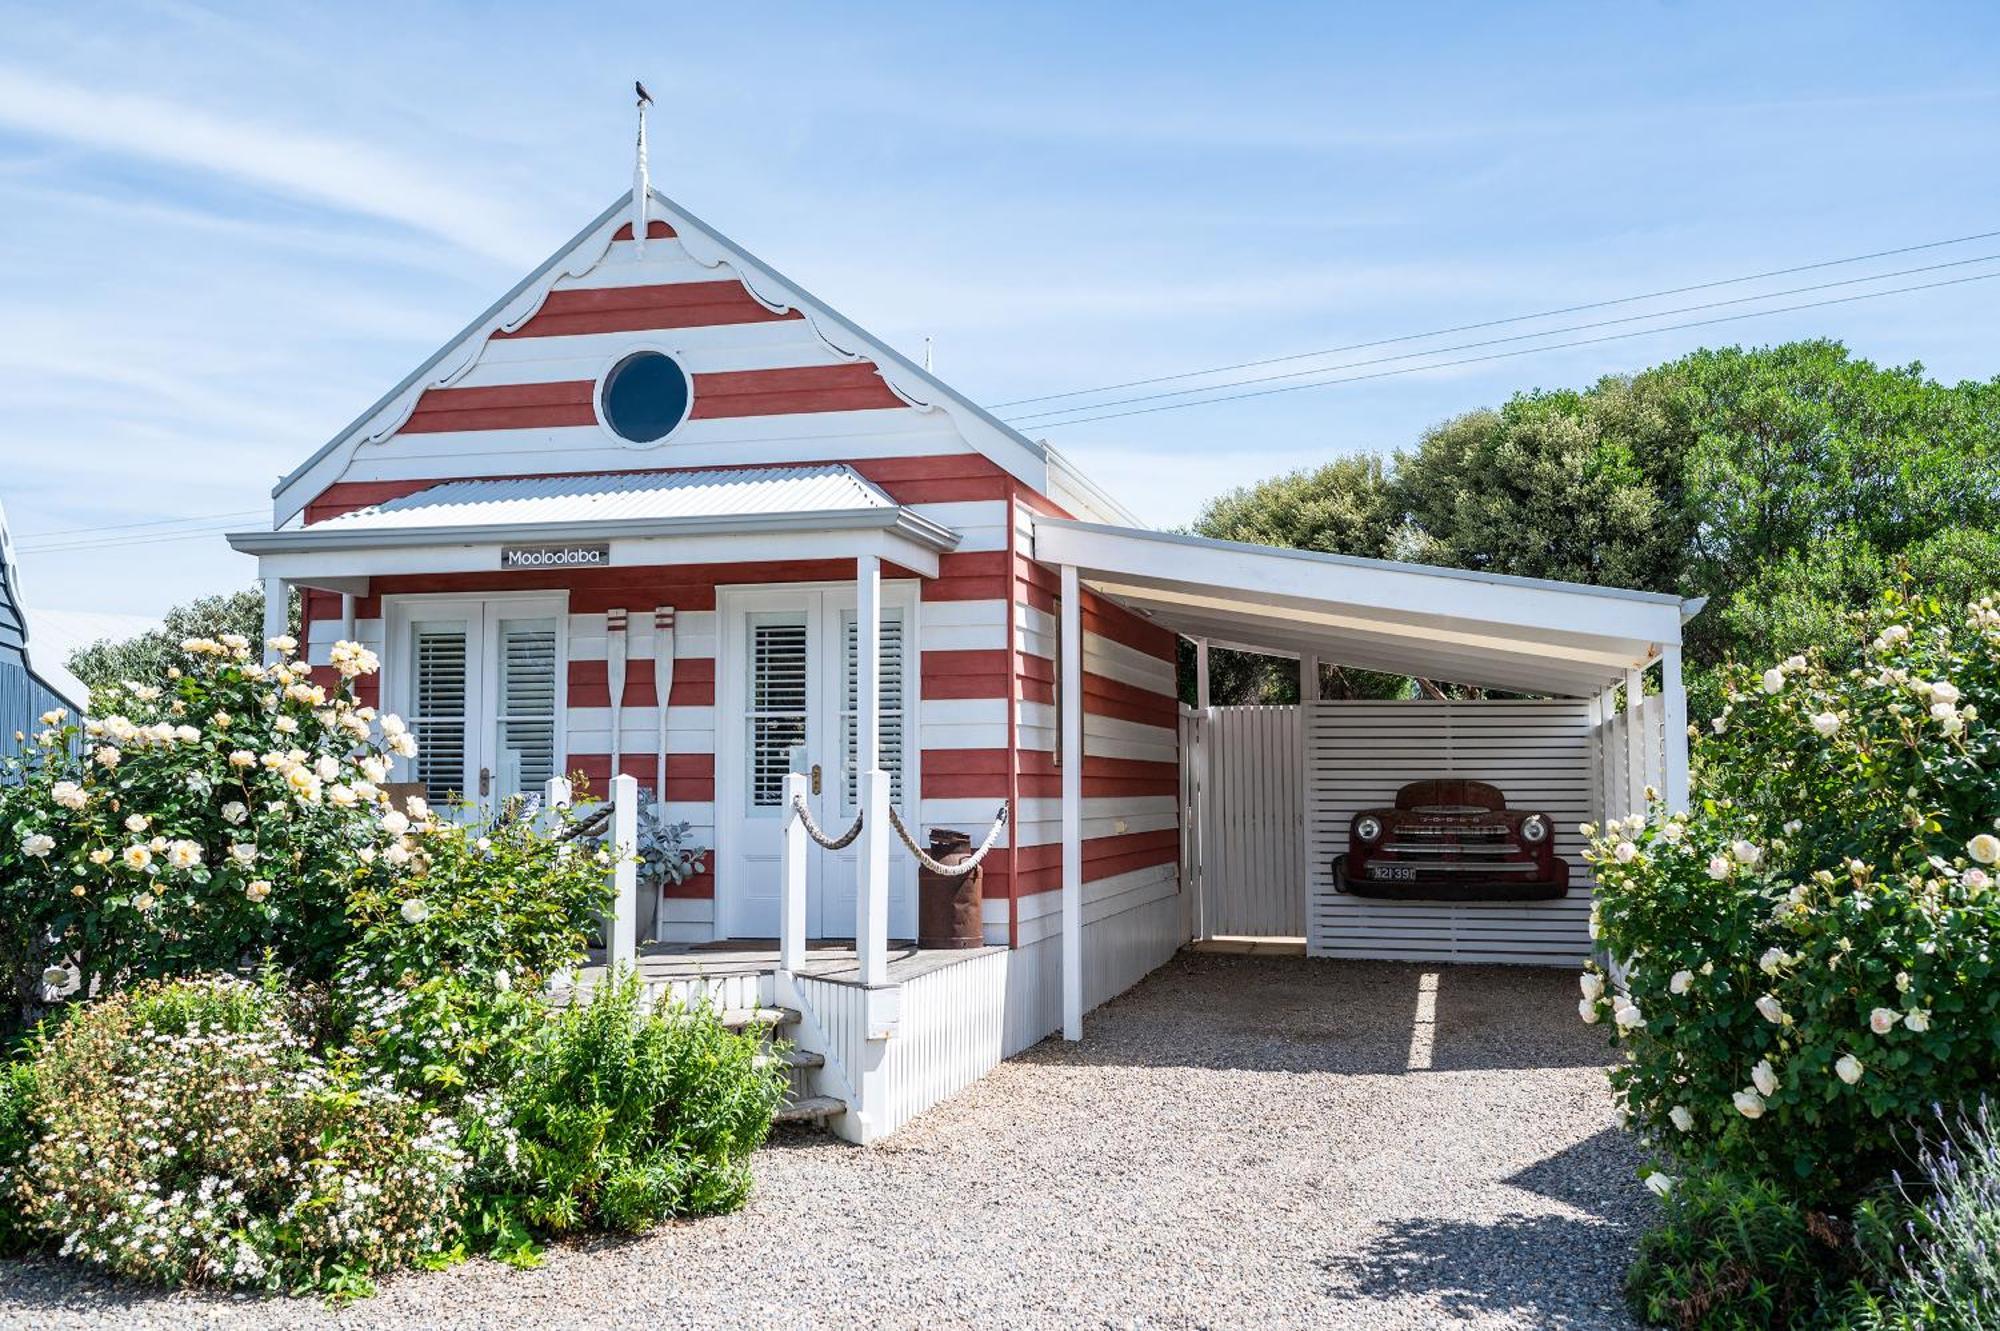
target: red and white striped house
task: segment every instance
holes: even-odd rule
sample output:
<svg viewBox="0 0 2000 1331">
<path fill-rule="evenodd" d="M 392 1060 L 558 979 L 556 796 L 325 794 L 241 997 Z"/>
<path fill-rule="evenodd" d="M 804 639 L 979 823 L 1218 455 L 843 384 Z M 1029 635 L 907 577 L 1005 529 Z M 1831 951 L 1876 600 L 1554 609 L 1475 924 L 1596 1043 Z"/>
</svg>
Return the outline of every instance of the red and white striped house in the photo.
<svg viewBox="0 0 2000 1331">
<path fill-rule="evenodd" d="M 1323 659 L 1550 695 L 1549 706 L 1490 732 L 1558 750 L 1573 814 L 1616 808 L 1649 779 L 1685 798 L 1677 653 L 1684 607 L 1672 599 L 1201 541 L 1149 532 L 1052 449 L 1024 437 L 651 187 L 640 183 L 276 486 L 273 528 L 229 538 L 256 559 L 277 610 L 300 587 L 310 661 L 348 637 L 380 652 L 379 704 L 412 720 L 421 749 L 404 778 L 488 804 L 576 773 L 597 792 L 627 773 L 712 852 L 707 871 L 642 907 L 637 930 L 666 949 L 780 936 L 786 774 L 810 772 L 809 810 L 821 828 L 869 827 L 851 847 L 806 854 L 804 934 L 856 941 L 848 972 L 753 968 L 744 997 L 805 1007 L 798 1043 L 826 1054 L 823 1087 L 845 1107 L 838 1130 L 871 1139 L 1051 1031 L 1078 1037 L 1083 1016 L 1240 908 L 1202 891 L 1275 850 L 1274 870 L 1239 892 L 1273 897 L 1260 932 L 1307 935 L 1329 955 L 1459 955 L 1463 937 L 1503 937 L 1505 960 L 1571 960 L 1585 948 L 1586 895 L 1531 919 L 1494 921 L 1465 906 L 1415 922 L 1390 912 L 1359 923 L 1329 902 L 1315 808 L 1354 794 L 1354 733 L 1336 704 L 1309 702 L 1289 719 L 1291 766 L 1255 792 L 1219 789 L 1215 753 L 1235 722 L 1177 702 L 1178 636 L 1315 661 Z M 884 825 L 891 804 L 914 834 L 949 826 L 982 838 L 1003 802 L 1013 818 L 985 863 L 985 948 L 918 960 L 888 944 L 915 935 L 917 866 Z M 1430 711 L 1404 724 L 1391 708 L 1367 724 L 1419 767 L 1455 752 Z M 1653 713 L 1612 714 L 1609 693 L 1657 662 L 1668 685 Z"/>
</svg>

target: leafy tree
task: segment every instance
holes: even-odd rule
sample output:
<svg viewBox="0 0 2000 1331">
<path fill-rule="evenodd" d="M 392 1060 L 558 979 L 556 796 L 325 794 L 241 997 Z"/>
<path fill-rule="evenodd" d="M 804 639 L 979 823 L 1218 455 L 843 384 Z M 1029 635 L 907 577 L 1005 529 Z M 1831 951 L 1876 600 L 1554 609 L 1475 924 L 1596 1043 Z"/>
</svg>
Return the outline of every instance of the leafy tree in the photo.
<svg viewBox="0 0 2000 1331">
<path fill-rule="evenodd" d="M 1834 341 L 1812 340 L 1765 348 L 1702 350 L 1636 375 L 1608 377 L 1583 390 L 1532 391 L 1443 423 L 1391 457 L 1354 456 L 1228 493 L 1212 503 L 1193 527 L 1200 535 L 1706 597 L 1711 604 L 1687 629 L 1688 664 L 1697 713 L 1718 704 L 1714 670 L 1724 662 L 1782 658 L 1817 643 L 1837 662 L 1859 654 L 1843 612 L 1876 603 L 1889 591 L 1961 603 L 2000 584 L 2000 380 L 1942 385 L 1918 366 L 1879 367 Z M 1287 701 L 1296 692 L 1288 665 L 1212 661 L 1216 699 Z"/>
<path fill-rule="evenodd" d="M 237 634 L 259 643 L 263 637 L 264 592 L 260 587 L 254 586 L 236 592 L 206 596 L 168 610 L 160 627 L 123 640 L 104 639 L 73 652 L 66 663 L 70 671 L 94 691 L 127 680 L 149 681 L 160 678 L 168 666 L 183 663 L 179 643 L 192 638 L 218 639 L 227 634 Z M 293 591 L 287 612 L 288 632 L 298 637 L 300 620 L 298 594 Z"/>
</svg>

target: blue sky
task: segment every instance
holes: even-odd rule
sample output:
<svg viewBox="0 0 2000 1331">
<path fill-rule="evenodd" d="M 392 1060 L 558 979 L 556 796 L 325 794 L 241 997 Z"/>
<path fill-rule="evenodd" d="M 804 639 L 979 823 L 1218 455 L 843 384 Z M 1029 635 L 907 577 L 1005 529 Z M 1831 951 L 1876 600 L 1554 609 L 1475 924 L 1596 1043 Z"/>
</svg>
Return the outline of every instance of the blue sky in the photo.
<svg viewBox="0 0 2000 1331">
<path fill-rule="evenodd" d="M 48 608 L 154 613 L 186 597 L 243 584 L 252 570 L 213 536 L 36 554 L 37 545 L 185 530 L 126 524 L 254 525 L 273 482 L 616 196 L 630 178 L 630 79 L 652 86 L 655 183 L 863 324 L 913 354 L 932 336 L 940 373 L 986 403 L 1334 346 L 2000 229 L 2000 8 L 1988 5 L 1092 6 L 450 5 L 168 3 L 0 5 L 0 481 L 32 601 Z M 1406 445 L 1426 426 L 1525 387 L 1579 385 L 1703 345 L 1827 334 L 1882 362 L 1920 361 L 1946 379 L 2000 374 L 2000 280 L 1225 404 L 1056 428 L 1034 427 L 1152 522 L 1183 523 L 1216 491 L 1344 453 Z M 1491 336 L 2000 252 L 2000 238 L 1865 265 L 1495 331 Z M 1882 285 L 2000 271 L 2000 259 Z"/>
</svg>

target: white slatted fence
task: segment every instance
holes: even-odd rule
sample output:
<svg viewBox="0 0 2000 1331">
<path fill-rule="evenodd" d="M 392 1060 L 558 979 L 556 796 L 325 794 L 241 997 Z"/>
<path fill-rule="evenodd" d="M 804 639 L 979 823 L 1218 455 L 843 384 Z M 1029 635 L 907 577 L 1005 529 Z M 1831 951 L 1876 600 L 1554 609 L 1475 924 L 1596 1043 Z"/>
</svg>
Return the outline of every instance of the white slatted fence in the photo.
<svg viewBox="0 0 2000 1331">
<path fill-rule="evenodd" d="M 1589 880 L 1581 863 L 1578 824 L 1596 817 L 1601 755 L 1588 700 L 1462 701 L 1322 701 L 1309 705 L 1303 730 L 1307 756 L 1308 954 L 1332 957 L 1572 965 L 1588 955 Z M 1556 825 L 1556 852 L 1571 863 L 1571 893 L 1561 900 L 1526 903 L 1457 903 L 1368 899 L 1334 890 L 1332 859 L 1346 849 L 1350 820 L 1361 809 L 1392 804 L 1399 786 L 1410 781 L 1445 776 L 1475 779 L 1497 784 L 1513 807 L 1546 812 Z"/>
<path fill-rule="evenodd" d="M 1207 747 L 1208 788 L 1202 792 L 1208 807 L 1196 850 L 1202 857 L 1203 927 L 1204 935 L 1301 936 L 1305 933 L 1305 832 L 1304 755 L 1298 706 L 1234 706 L 1213 708 L 1201 739 Z"/>
</svg>

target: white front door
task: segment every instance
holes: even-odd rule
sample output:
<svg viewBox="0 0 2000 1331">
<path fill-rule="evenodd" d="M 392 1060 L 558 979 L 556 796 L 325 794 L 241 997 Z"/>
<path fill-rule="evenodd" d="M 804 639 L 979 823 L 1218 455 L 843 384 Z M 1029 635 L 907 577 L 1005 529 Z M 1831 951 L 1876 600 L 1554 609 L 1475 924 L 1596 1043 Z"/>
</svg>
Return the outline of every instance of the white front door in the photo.
<svg viewBox="0 0 2000 1331">
<path fill-rule="evenodd" d="M 466 801 L 475 812 L 489 811 L 516 794 L 538 792 L 557 771 L 562 752 L 566 670 L 566 604 L 558 597 L 392 599 L 387 608 L 388 660 L 385 666 L 385 710 L 401 714 L 418 741 L 418 757 L 398 764 L 397 779 L 423 783 L 428 799 L 441 807 Z"/>
<path fill-rule="evenodd" d="M 776 937 L 779 918 L 779 839 L 783 780 L 796 760 L 814 779 L 808 801 L 814 819 L 828 836 L 838 836 L 852 824 L 857 810 L 858 773 L 854 764 L 857 670 L 855 596 L 851 587 L 727 589 L 722 592 L 717 744 L 718 934 L 736 937 Z M 915 586 L 884 584 L 881 652 L 881 762 L 891 779 L 891 797 L 908 821 L 915 802 L 914 675 Z M 858 884 L 856 846 L 832 852 L 808 845 L 807 933 L 811 937 L 853 938 Z M 891 834 L 889 935 L 913 937 L 915 921 L 914 864 Z"/>
</svg>

